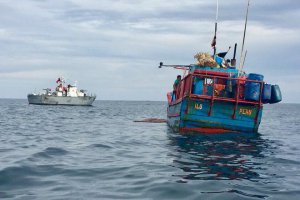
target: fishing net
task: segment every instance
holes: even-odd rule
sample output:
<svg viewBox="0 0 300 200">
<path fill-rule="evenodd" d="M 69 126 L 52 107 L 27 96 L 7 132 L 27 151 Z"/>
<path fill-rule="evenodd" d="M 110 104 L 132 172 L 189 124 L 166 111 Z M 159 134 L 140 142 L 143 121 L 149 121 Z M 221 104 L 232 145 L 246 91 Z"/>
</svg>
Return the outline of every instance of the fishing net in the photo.
<svg viewBox="0 0 300 200">
<path fill-rule="evenodd" d="M 211 55 L 209 53 L 205 53 L 202 52 L 198 53 L 193 57 L 197 60 L 197 63 L 196 64 L 200 66 L 218 67 L 218 65 Z"/>
</svg>

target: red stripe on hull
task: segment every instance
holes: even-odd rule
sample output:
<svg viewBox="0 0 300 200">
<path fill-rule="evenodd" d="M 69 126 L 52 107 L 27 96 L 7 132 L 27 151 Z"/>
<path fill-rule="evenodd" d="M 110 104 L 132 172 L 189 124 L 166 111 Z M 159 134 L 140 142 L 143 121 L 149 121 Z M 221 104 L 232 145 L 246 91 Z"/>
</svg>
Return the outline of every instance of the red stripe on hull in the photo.
<svg viewBox="0 0 300 200">
<path fill-rule="evenodd" d="M 179 132 L 196 132 L 206 134 L 216 134 L 229 133 L 238 132 L 236 131 L 231 130 L 216 128 L 191 128 L 183 127 L 185 128 L 181 128 L 180 127 Z"/>
</svg>

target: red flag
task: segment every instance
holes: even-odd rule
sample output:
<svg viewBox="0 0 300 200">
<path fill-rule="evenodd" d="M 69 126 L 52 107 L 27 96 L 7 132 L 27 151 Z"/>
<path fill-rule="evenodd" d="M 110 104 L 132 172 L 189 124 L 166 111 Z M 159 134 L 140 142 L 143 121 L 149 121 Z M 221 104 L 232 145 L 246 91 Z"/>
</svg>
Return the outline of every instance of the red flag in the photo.
<svg viewBox="0 0 300 200">
<path fill-rule="evenodd" d="M 214 36 L 214 37 L 211 44 L 212 48 L 215 48 L 216 44 L 216 36 Z"/>
</svg>

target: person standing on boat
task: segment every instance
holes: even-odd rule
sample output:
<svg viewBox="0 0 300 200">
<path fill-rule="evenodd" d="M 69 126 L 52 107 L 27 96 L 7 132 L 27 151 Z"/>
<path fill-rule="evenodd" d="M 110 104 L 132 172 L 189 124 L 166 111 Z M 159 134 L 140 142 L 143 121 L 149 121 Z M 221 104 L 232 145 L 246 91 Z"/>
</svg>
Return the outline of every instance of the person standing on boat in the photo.
<svg viewBox="0 0 300 200">
<path fill-rule="evenodd" d="M 173 91 L 172 100 L 173 102 L 176 98 L 177 100 L 177 96 L 178 94 L 176 92 L 181 80 L 181 75 L 178 75 L 176 80 L 175 81 L 173 85 Z"/>
</svg>

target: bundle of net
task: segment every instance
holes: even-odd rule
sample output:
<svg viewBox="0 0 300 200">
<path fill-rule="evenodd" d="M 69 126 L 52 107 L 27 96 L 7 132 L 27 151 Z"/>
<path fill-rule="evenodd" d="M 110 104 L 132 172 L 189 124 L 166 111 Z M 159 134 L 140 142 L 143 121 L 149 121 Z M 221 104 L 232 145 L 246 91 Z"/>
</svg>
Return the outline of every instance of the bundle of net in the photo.
<svg viewBox="0 0 300 200">
<path fill-rule="evenodd" d="M 197 61 L 197 63 L 196 64 L 200 66 L 216 67 L 218 66 L 214 59 L 213 58 L 209 53 L 205 53 L 201 52 L 199 53 L 197 53 L 194 57 Z"/>
</svg>

